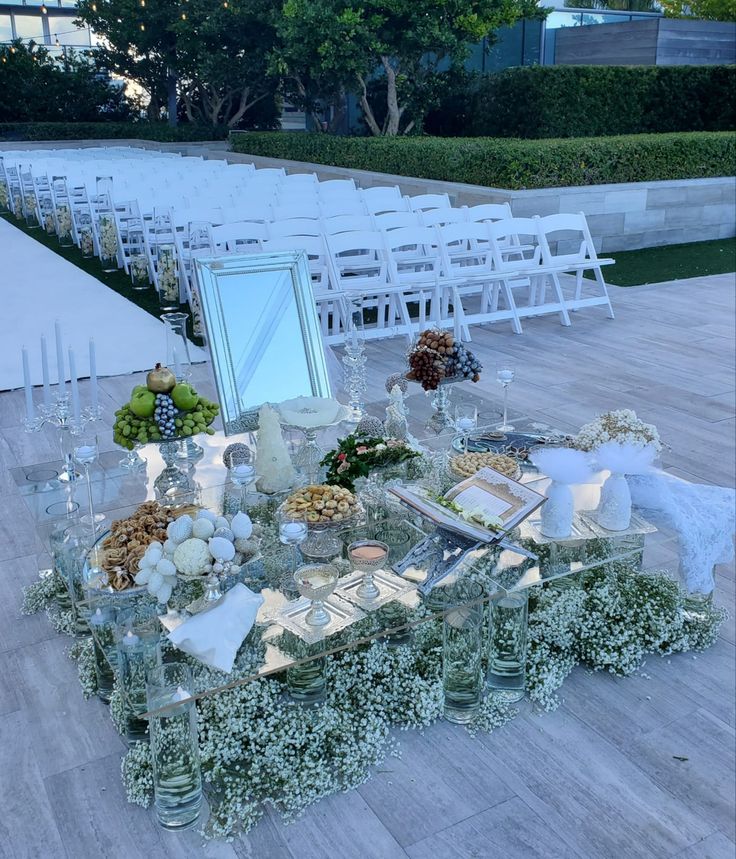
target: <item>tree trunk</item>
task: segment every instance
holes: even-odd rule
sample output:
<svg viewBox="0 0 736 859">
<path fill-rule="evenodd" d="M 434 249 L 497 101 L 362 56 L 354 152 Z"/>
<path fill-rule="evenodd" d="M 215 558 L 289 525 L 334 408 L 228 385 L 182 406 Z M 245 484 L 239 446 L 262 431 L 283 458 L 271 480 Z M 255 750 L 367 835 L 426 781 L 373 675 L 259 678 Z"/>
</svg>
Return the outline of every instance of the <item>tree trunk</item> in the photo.
<svg viewBox="0 0 736 859">
<path fill-rule="evenodd" d="M 178 126 L 177 105 L 177 79 L 175 70 L 169 66 L 167 77 L 167 96 L 168 122 L 169 126 L 174 127 Z"/>
<path fill-rule="evenodd" d="M 358 74 L 356 76 L 361 88 L 360 103 L 364 116 L 366 122 L 371 132 L 374 136 L 382 136 L 382 130 L 378 124 L 368 100 L 367 93 L 367 86 L 365 80 L 362 75 Z"/>
<path fill-rule="evenodd" d="M 387 113 L 386 122 L 384 126 L 384 134 L 387 136 L 397 136 L 399 132 L 400 123 L 402 112 L 399 107 L 396 80 L 396 71 L 391 64 L 389 57 L 382 55 L 381 60 L 386 74 L 387 88 L 386 102 L 387 104 Z"/>
</svg>

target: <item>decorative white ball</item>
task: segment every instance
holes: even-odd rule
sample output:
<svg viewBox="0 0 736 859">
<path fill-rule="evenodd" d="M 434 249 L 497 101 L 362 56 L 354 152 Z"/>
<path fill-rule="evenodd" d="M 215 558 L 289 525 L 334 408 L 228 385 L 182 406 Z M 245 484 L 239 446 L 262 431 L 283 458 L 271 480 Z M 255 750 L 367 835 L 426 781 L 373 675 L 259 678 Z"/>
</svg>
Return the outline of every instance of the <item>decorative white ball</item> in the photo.
<svg viewBox="0 0 736 859">
<path fill-rule="evenodd" d="M 230 524 L 229 520 L 224 516 L 219 516 L 215 521 L 215 529 L 224 528 L 229 528 Z"/>
<path fill-rule="evenodd" d="M 214 524 L 217 519 L 218 518 L 216 514 L 209 510 L 203 509 L 199 510 L 196 519 L 208 519 Z"/>
<path fill-rule="evenodd" d="M 150 543 L 144 554 L 147 564 L 154 565 L 163 557 L 163 547 L 158 541 Z"/>
<path fill-rule="evenodd" d="M 192 536 L 193 521 L 191 515 L 185 514 L 172 521 L 167 527 L 167 534 L 169 539 L 178 545 Z"/>
<path fill-rule="evenodd" d="M 229 527 L 217 527 L 212 537 L 219 537 L 227 540 L 234 543 L 235 537 L 232 531 Z"/>
<path fill-rule="evenodd" d="M 249 539 L 253 531 L 253 524 L 251 518 L 245 513 L 239 512 L 231 519 L 230 528 L 236 540 L 241 539 Z"/>
<path fill-rule="evenodd" d="M 168 539 L 164 542 L 163 547 L 164 555 L 172 556 L 178 544 L 174 540 Z"/>
<path fill-rule="evenodd" d="M 216 562 L 213 566 L 213 572 L 218 574 L 223 572 L 224 568 L 223 564 L 218 562 Z"/>
<path fill-rule="evenodd" d="M 220 537 L 213 537 L 209 542 L 209 550 L 211 554 L 216 560 L 221 562 L 231 560 L 235 554 L 235 547 L 232 542 Z"/>
<path fill-rule="evenodd" d="M 166 558 L 162 558 L 156 565 L 156 570 L 164 576 L 176 576 L 176 572 L 177 572 L 175 564 L 170 560 Z"/>
<path fill-rule="evenodd" d="M 194 522 L 192 531 L 193 537 L 205 540 L 209 539 L 214 534 L 215 528 L 214 523 L 210 520 L 206 518 L 199 518 Z"/>
<path fill-rule="evenodd" d="M 190 538 L 178 546 L 175 550 L 173 560 L 177 570 L 186 575 L 197 575 L 201 574 L 207 564 L 211 562 L 211 557 L 207 544 L 204 540 L 196 538 Z"/>
</svg>

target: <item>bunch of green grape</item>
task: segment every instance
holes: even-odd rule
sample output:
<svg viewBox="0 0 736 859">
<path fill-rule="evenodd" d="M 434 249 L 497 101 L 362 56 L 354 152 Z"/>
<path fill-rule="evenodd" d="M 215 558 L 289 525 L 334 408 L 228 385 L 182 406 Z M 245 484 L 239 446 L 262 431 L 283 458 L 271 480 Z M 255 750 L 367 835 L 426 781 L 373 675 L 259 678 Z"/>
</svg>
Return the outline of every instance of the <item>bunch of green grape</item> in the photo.
<svg viewBox="0 0 736 859">
<path fill-rule="evenodd" d="M 127 403 L 115 412 L 115 421 L 113 429 L 115 442 L 126 449 L 132 450 L 135 443 L 146 444 L 150 441 L 157 441 L 162 438 L 161 433 L 153 417 L 143 418 L 134 414 Z"/>
<path fill-rule="evenodd" d="M 186 437 L 204 432 L 212 436 L 216 431 L 210 426 L 219 412 L 219 406 L 199 395 L 198 401 L 194 408 L 188 411 L 179 413 L 175 418 L 174 422 L 179 434 Z"/>
</svg>

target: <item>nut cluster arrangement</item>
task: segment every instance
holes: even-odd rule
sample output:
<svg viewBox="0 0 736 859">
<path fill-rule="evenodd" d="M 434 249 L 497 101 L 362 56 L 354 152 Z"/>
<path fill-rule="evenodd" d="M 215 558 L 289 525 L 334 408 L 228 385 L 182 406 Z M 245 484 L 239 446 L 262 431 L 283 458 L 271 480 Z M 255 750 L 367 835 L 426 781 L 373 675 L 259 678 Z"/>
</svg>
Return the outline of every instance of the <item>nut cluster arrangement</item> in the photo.
<svg viewBox="0 0 736 859">
<path fill-rule="evenodd" d="M 452 333 L 436 329 L 428 329 L 421 333 L 416 344 L 408 355 L 409 371 L 405 378 L 421 383 L 424 390 L 436 390 L 443 379 L 468 379 L 478 383 L 482 366 L 472 353 L 461 342 L 456 340 Z"/>
<path fill-rule="evenodd" d="M 155 541 L 162 542 L 166 540 L 166 530 L 168 525 L 175 517 L 171 508 L 161 506 L 157 501 L 144 502 L 130 517 L 112 522 L 110 534 L 102 544 L 103 554 L 100 565 L 107 574 L 110 585 L 116 590 L 124 590 L 134 585 L 133 579 L 138 570 L 138 564 L 149 544 Z"/>
</svg>

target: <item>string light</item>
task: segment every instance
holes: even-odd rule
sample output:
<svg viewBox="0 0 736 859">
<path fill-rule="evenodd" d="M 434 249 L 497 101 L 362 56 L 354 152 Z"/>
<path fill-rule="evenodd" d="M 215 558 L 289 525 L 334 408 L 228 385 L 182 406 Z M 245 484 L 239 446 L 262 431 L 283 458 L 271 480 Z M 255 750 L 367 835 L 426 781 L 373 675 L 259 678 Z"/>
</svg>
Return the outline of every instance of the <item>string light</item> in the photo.
<svg viewBox="0 0 736 859">
<path fill-rule="evenodd" d="M 224 8 L 227 9 L 229 7 L 228 0 L 224 0 L 223 5 Z"/>
<path fill-rule="evenodd" d="M 140 5 L 141 7 L 145 7 L 146 3 L 145 0 L 140 0 Z"/>
<path fill-rule="evenodd" d="M 46 6 L 42 3 L 40 10 L 42 14 L 48 14 L 48 11 Z"/>
<path fill-rule="evenodd" d="M 141 31 L 145 31 L 145 24 L 140 23 L 140 29 Z"/>
<path fill-rule="evenodd" d="M 96 13 L 97 11 L 97 7 L 96 3 L 92 3 L 91 6 L 91 10 Z"/>
<path fill-rule="evenodd" d="M 182 20 L 186 20 L 187 18 L 187 17 L 186 13 L 182 13 L 181 18 Z"/>
</svg>

